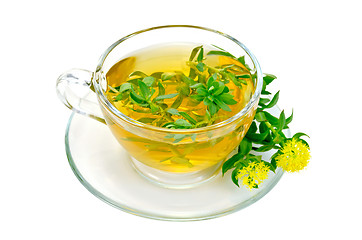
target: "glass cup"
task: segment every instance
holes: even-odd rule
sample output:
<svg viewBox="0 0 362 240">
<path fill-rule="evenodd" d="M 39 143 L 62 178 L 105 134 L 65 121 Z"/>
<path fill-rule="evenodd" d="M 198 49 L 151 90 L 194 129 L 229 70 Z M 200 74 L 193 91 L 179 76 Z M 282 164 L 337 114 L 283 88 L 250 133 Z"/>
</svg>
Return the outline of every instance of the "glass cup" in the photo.
<svg viewBox="0 0 362 240">
<path fill-rule="evenodd" d="M 107 125 L 114 136 L 131 157 L 131 162 L 137 172 L 147 179 L 168 188 L 186 188 L 195 186 L 211 179 L 218 174 L 223 163 L 235 150 L 245 135 L 254 117 L 260 96 L 263 83 L 262 73 L 256 58 L 244 45 L 234 38 L 221 32 L 202 27 L 183 25 L 173 25 L 155 27 L 136 32 L 126 36 L 111 45 L 101 56 L 95 72 L 79 69 L 73 69 L 64 73 L 58 78 L 56 88 L 59 97 L 67 107 L 78 113 L 91 117 Z M 193 129 L 170 129 L 153 126 L 135 120 L 120 112 L 106 97 L 107 85 L 107 73 L 113 65 L 131 53 L 144 48 L 156 45 L 177 43 L 214 45 L 226 50 L 235 56 L 245 56 L 245 63 L 248 64 L 254 77 L 254 91 L 249 101 L 243 109 L 228 119 L 210 126 Z M 128 161 L 126 158 L 119 161 Z"/>
</svg>

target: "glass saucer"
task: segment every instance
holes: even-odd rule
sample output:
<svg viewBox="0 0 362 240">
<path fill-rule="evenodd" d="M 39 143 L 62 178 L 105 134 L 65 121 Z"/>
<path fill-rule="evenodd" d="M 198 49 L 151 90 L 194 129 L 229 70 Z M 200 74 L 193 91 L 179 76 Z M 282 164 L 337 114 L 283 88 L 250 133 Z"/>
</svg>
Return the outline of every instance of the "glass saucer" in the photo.
<svg viewBox="0 0 362 240">
<path fill-rule="evenodd" d="M 208 219 L 222 216 L 235 212 L 252 204 L 267 194 L 278 182 L 284 173 L 279 167 L 275 174 L 270 172 L 269 177 L 258 188 L 251 191 L 241 185 L 240 189 L 232 183 L 230 176 L 230 171 L 223 177 L 219 174 L 211 180 L 191 188 L 183 189 L 174 189 L 166 188 L 148 181 L 137 172 L 131 164 L 130 157 L 115 139 L 107 126 L 87 117 L 72 113 L 67 126 L 65 140 L 67 157 L 74 173 L 81 183 L 94 195 L 105 202 L 123 211 L 140 216 L 154 219 L 176 221 L 187 221 Z M 266 157 L 270 157 L 270 153 L 265 153 Z"/>
</svg>

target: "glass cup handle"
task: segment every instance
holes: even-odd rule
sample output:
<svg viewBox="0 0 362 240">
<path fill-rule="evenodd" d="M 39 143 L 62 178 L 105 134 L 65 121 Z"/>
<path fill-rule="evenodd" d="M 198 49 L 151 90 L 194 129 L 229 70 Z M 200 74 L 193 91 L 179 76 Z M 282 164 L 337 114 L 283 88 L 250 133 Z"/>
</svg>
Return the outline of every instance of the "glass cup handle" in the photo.
<svg viewBox="0 0 362 240">
<path fill-rule="evenodd" d="M 56 90 L 59 98 L 67 107 L 75 112 L 92 118 L 105 124 L 105 121 L 103 117 L 93 89 L 92 79 L 94 75 L 91 71 L 80 69 L 72 69 L 65 72 L 58 77 L 56 84 Z"/>
</svg>

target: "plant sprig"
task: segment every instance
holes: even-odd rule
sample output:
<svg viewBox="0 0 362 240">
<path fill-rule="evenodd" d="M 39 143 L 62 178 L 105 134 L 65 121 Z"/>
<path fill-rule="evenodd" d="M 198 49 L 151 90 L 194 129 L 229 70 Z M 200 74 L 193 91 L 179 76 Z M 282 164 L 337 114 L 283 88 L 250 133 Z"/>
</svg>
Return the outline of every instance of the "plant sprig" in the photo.
<svg viewBox="0 0 362 240">
<path fill-rule="evenodd" d="M 295 133 L 292 138 L 287 138 L 282 130 L 289 128 L 288 125 L 293 119 L 293 111 L 289 117 L 285 116 L 284 110 L 280 113 L 278 117 L 274 116 L 267 111 L 278 103 L 279 95 L 279 91 L 274 95 L 267 91 L 266 87 L 276 79 L 276 76 L 267 73 L 263 78 L 263 87 L 258 107 L 253 121 L 248 131 L 238 147 L 238 152 L 226 161 L 224 163 L 222 167 L 223 176 L 227 171 L 232 170 L 231 178 L 235 185 L 239 186 L 239 180 L 243 178 L 243 184 L 251 188 L 258 188 L 259 185 L 267 176 L 260 177 L 257 181 L 255 179 L 261 167 L 257 171 L 255 166 L 261 166 L 266 171 L 270 171 L 275 172 L 278 166 L 278 159 L 284 157 L 285 152 L 283 147 L 289 144 L 290 155 L 287 157 L 290 165 L 296 164 L 292 161 L 300 161 L 302 157 L 304 162 L 294 170 L 298 171 L 305 167 L 309 160 L 309 144 L 301 137 L 309 135 L 302 133 Z M 275 153 L 271 157 L 270 162 L 263 159 L 261 153 L 266 152 L 274 149 Z M 304 156 L 297 156 L 302 149 Z M 299 143 L 298 147 L 294 146 Z M 252 168 L 248 167 L 252 164 Z M 291 141 L 294 143 L 290 145 Z"/>
</svg>

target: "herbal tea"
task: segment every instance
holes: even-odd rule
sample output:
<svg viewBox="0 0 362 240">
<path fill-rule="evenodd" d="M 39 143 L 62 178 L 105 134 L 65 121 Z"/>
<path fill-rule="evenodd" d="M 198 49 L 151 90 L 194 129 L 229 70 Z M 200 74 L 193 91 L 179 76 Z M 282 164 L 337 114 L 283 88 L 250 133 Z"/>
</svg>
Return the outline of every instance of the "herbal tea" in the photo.
<svg viewBox="0 0 362 240">
<path fill-rule="evenodd" d="M 207 137 L 201 137 L 202 128 L 218 123 L 231 117 L 243 109 L 250 99 L 254 92 L 253 75 L 243 57 L 237 58 L 219 48 L 211 46 L 198 46 L 180 43 L 169 45 L 156 46 L 138 51 L 123 59 L 110 68 L 106 75 L 108 87 L 106 94 L 109 101 L 121 112 L 131 118 L 140 122 L 158 127 L 172 129 L 195 129 L 192 134 L 168 134 L 160 141 L 151 140 L 145 137 L 140 137 L 113 123 L 109 124 L 114 135 L 133 157 L 144 164 L 164 171 L 184 173 L 196 171 L 219 166 L 239 143 L 247 131 L 255 113 L 255 109 L 247 116 L 236 123 L 229 129 L 233 129 L 217 138 L 210 131 Z"/>
</svg>

